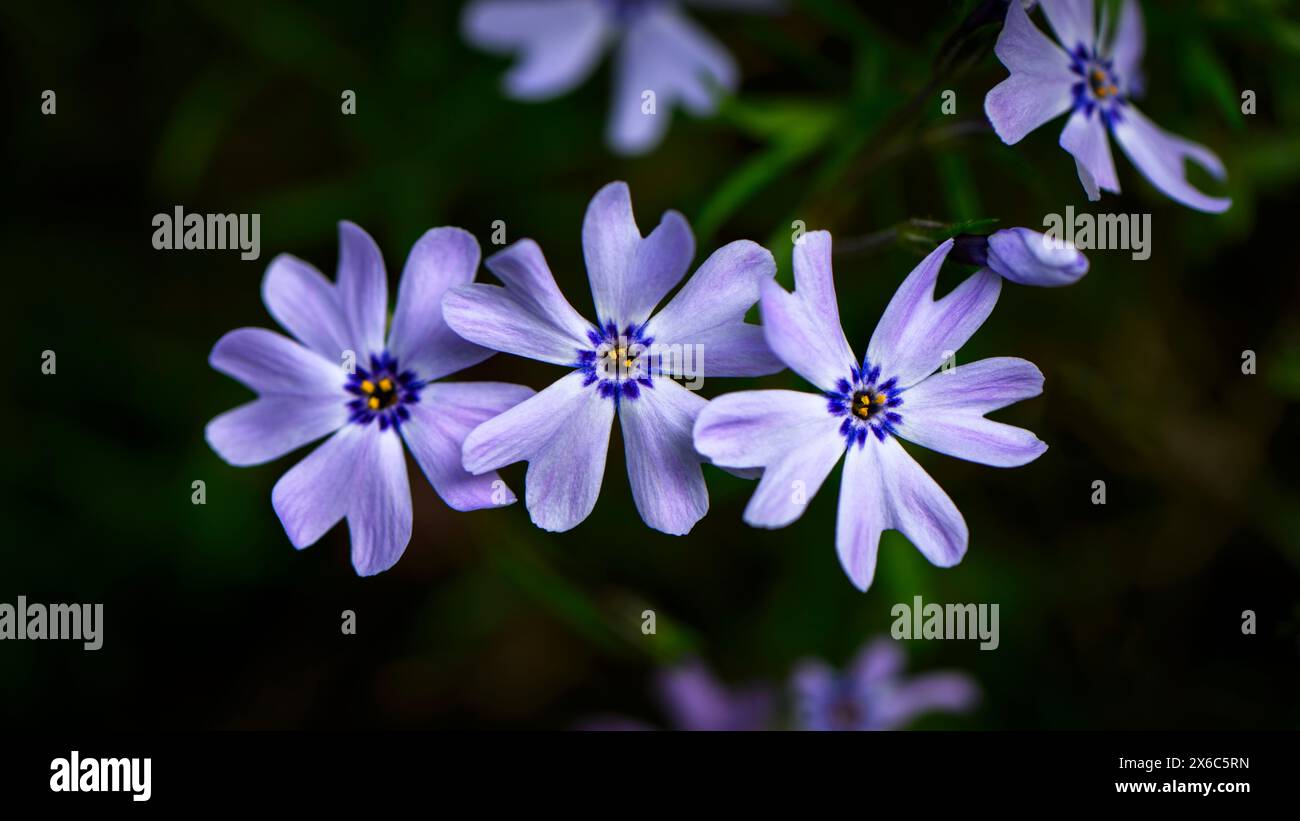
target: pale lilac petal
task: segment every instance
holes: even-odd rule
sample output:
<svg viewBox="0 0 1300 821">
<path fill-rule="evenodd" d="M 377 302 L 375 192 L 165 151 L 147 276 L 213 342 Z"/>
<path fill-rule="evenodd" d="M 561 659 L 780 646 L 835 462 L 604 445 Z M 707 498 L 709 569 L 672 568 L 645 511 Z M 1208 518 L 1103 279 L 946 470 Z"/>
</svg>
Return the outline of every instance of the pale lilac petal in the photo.
<svg viewBox="0 0 1300 821">
<path fill-rule="evenodd" d="M 1090 200 L 1095 201 L 1100 198 L 1100 190 L 1118 193 L 1120 189 L 1106 128 L 1098 111 L 1090 115 L 1078 109 L 1069 119 L 1060 137 L 1060 145 L 1074 157 L 1080 180 Z"/>
<path fill-rule="evenodd" d="M 216 370 L 236 379 L 260 394 L 285 396 L 336 397 L 341 401 L 345 394 L 343 387 L 346 379 L 340 363 L 333 363 L 298 343 L 270 330 L 258 328 L 242 328 L 227 332 L 214 346 L 209 358 L 210 365 Z"/>
<path fill-rule="evenodd" d="M 1026 228 L 1014 228 L 995 232 L 988 240 L 987 266 L 1010 281 L 1025 285 L 1043 287 L 1056 287 L 1071 284 L 1081 278 L 1089 270 L 1089 263 L 1085 255 L 1072 245 Z"/>
<path fill-rule="evenodd" d="M 879 447 L 877 456 L 881 472 L 879 481 L 883 482 L 889 517 L 889 527 L 900 531 L 931 563 L 941 567 L 951 567 L 960 562 L 966 551 L 968 540 L 968 530 L 963 518 L 953 502 L 925 471 L 903 448 L 893 436 L 882 442 L 868 441 L 866 447 Z"/>
<path fill-rule="evenodd" d="M 524 239 L 487 259 L 487 267 L 505 283 L 505 288 L 483 284 L 468 284 L 451 289 L 443 299 L 443 316 L 448 325 L 465 339 L 485 347 L 557 364 L 573 364 L 578 350 L 591 347 L 587 335 L 592 328 L 572 307 L 560 292 L 539 247 L 531 240 Z"/>
<path fill-rule="evenodd" d="M 342 398 L 333 397 L 267 396 L 228 411 L 214 418 L 205 428 L 206 441 L 219 456 L 232 465 L 241 466 L 257 465 L 273 460 L 339 429 L 347 422 L 348 411 Z"/>
<path fill-rule="evenodd" d="M 675 211 L 666 212 L 657 228 L 643 239 L 635 221 L 628 186 L 622 182 L 613 182 L 601 189 L 588 206 L 583 225 L 583 244 L 585 260 L 600 325 L 612 320 L 620 327 L 644 322 L 658 303 L 684 277 L 694 253 L 694 236 L 684 218 Z"/>
<path fill-rule="evenodd" d="M 700 343 L 706 338 L 713 344 L 726 343 L 714 330 L 742 323 L 746 312 L 758 301 L 761 283 L 773 279 L 776 268 L 771 252 L 751 241 L 742 240 L 730 243 L 714 252 L 664 307 L 647 323 L 644 334 L 653 338 L 657 345 L 687 345 Z"/>
<path fill-rule="evenodd" d="M 348 424 L 324 442 L 277 481 L 272 492 L 273 507 L 294 547 L 301 549 L 315 543 L 347 514 L 352 490 L 357 481 L 360 466 L 369 449 L 369 439 L 378 433 L 374 427 Z"/>
<path fill-rule="evenodd" d="M 281 254 L 274 259 L 268 267 L 262 283 L 263 300 L 269 311 L 279 324 L 305 345 L 329 360 L 342 363 L 344 351 L 352 348 L 348 324 L 339 305 L 334 286 L 311 265 L 291 255 Z"/>
<path fill-rule="evenodd" d="M 512 504 L 517 498 L 494 471 L 474 475 L 463 468 L 462 451 L 465 439 L 474 428 L 533 396 L 535 391 L 525 386 L 494 382 L 466 383 L 439 382 L 427 386 L 421 394 L 419 402 L 408 406 L 412 418 L 401 426 L 401 434 L 431 485 L 447 505 L 455 510 L 466 511 Z"/>
<path fill-rule="evenodd" d="M 996 54 L 1012 75 L 993 88 L 985 97 L 985 112 L 999 137 L 1007 144 L 1014 144 L 1032 131 L 1068 110 L 1073 100 L 1072 87 L 1077 79 L 1070 70 L 1071 61 L 1067 53 L 1032 24 L 1021 3 L 1010 3 L 1004 27 L 995 46 Z"/>
<path fill-rule="evenodd" d="M 1139 3 L 1135 0 L 1123 0 L 1121 11 L 1115 29 L 1114 37 L 1109 52 L 1114 71 L 1123 85 L 1123 91 L 1129 94 L 1140 93 L 1142 88 L 1141 75 L 1141 65 L 1145 44 L 1145 35 L 1143 18 Z"/>
<path fill-rule="evenodd" d="M 1001 278 L 986 268 L 976 272 L 939 300 L 934 299 L 935 284 L 942 264 L 952 246 L 952 240 L 947 240 L 929 255 L 911 272 L 889 303 L 870 341 L 867 358 L 872 367 L 881 366 L 883 378 L 897 378 L 900 386 L 909 387 L 929 375 L 962 346 L 989 316 L 1000 294 Z"/>
<path fill-rule="evenodd" d="M 465 440 L 462 463 L 471 473 L 481 473 L 523 460 L 528 460 L 526 503 L 534 524 L 553 532 L 571 529 L 585 519 L 594 506 L 601 485 L 614 412 L 613 401 L 600 398 L 592 386 L 583 387 L 584 374 L 577 372 L 567 375 L 533 397 L 476 427 Z"/>
<path fill-rule="evenodd" d="M 761 326 L 742 322 L 736 322 L 698 332 L 691 343 L 660 344 L 656 342 L 652 346 L 652 354 L 661 373 L 684 379 L 695 388 L 703 386 L 694 382 L 705 378 L 759 376 L 772 374 L 783 370 L 785 366 L 770 349 Z"/>
<path fill-rule="evenodd" d="M 601 56 L 610 33 L 599 0 L 553 0 L 543 3 L 532 0 L 477 0 L 467 6 L 462 18 L 462 28 L 466 39 L 480 48 L 497 52 L 518 53 L 518 62 L 505 77 L 506 93 L 517 99 L 538 100 L 559 96 L 581 84 L 592 72 Z"/>
<path fill-rule="evenodd" d="M 1118 120 L 1113 127 L 1114 136 L 1128 157 L 1157 189 L 1176 201 L 1197 210 L 1210 213 L 1221 213 L 1230 207 L 1232 199 L 1208 196 L 1195 189 L 1186 179 L 1184 161 L 1189 159 L 1199 165 L 1217 179 L 1226 179 L 1226 171 L 1218 157 L 1207 148 L 1162 130 L 1130 104 L 1124 107 Z"/>
<path fill-rule="evenodd" d="M 1022 359 L 1005 357 L 982 360 L 937 373 L 903 393 L 902 421 L 895 426 L 899 436 L 929 449 L 967 460 L 998 467 L 1021 466 L 1039 457 L 1048 447 L 1030 431 L 984 418 L 984 414 L 1042 393 L 1043 376 L 1036 366 Z"/>
<path fill-rule="evenodd" d="M 1059 41 L 1070 51 L 1081 45 L 1091 49 L 1097 44 L 1096 27 L 1096 16 L 1094 0 L 1041 0 L 1040 4 Z"/>
<path fill-rule="evenodd" d="M 350 469 L 356 473 L 347 515 L 351 541 L 352 563 L 359 576 L 370 576 L 391 568 L 400 558 L 410 540 L 412 528 L 412 503 L 402 440 L 392 429 L 385 431 L 372 431 L 364 438 L 367 443 Z"/>
<path fill-rule="evenodd" d="M 401 368 L 413 370 L 422 381 L 434 380 L 476 364 L 492 355 L 492 351 L 469 342 L 453 331 L 443 320 L 442 300 L 448 289 L 472 282 L 476 274 L 480 257 L 479 244 L 472 234 L 459 228 L 445 227 L 428 230 L 412 247 L 402 275 L 388 343 L 388 352 L 396 358 Z"/>
<path fill-rule="evenodd" d="M 906 665 L 906 656 L 898 642 L 891 638 L 880 636 L 867 643 L 859 652 L 849 667 L 849 674 L 854 681 L 863 686 L 875 686 L 893 679 L 902 673 Z"/>
<path fill-rule="evenodd" d="M 359 347 L 354 350 L 360 362 L 370 355 L 382 352 L 388 307 L 386 272 L 379 247 L 365 231 L 351 222 L 344 221 L 339 224 L 340 247 L 337 280 L 337 294 L 343 314 L 348 324 L 351 344 Z"/>
<path fill-rule="evenodd" d="M 611 147 L 619 153 L 636 154 L 650 150 L 661 141 L 668 128 L 674 105 L 680 102 L 688 111 L 699 116 L 711 114 L 715 108 L 719 91 L 733 90 L 738 82 L 738 70 L 732 57 L 714 38 L 671 6 L 666 4 L 641 14 L 625 34 L 616 64 L 615 88 L 608 137 Z M 655 94 L 653 114 L 645 110 L 644 95 L 648 90 Z"/>
<path fill-rule="evenodd" d="M 693 427 L 700 410 L 707 404 L 705 400 L 670 379 L 658 379 L 652 388 L 642 388 L 638 399 L 621 401 L 619 415 L 623 432 L 630 485 L 638 510 L 646 524 L 652 528 L 673 535 L 685 535 L 708 511 L 708 494 L 701 468 L 701 458 L 693 446 Z"/>
<path fill-rule="evenodd" d="M 714 399 L 701 411 L 695 427 L 695 447 L 717 465 L 735 468 L 764 467 L 762 478 L 743 515 L 746 522 L 757 527 L 776 528 L 786 526 L 800 516 L 845 450 L 845 440 L 838 432 L 840 421 L 829 414 L 825 397 L 814 394 L 781 390 L 733 392 Z"/>
<path fill-rule="evenodd" d="M 882 532 L 891 526 L 886 487 L 887 477 L 882 476 L 881 451 L 892 439 L 882 443 L 869 438 L 864 446 L 852 446 L 847 449 L 842 476 L 835 533 L 837 554 L 844 570 L 855 587 L 865 592 L 873 581 L 877 561 L 879 541 Z"/>
<path fill-rule="evenodd" d="M 971 678 L 965 674 L 953 672 L 925 674 L 883 689 L 875 702 L 876 714 L 873 722 L 877 729 L 901 729 L 923 714 L 935 712 L 956 713 L 969 712 L 980 700 L 980 690 Z"/>
</svg>

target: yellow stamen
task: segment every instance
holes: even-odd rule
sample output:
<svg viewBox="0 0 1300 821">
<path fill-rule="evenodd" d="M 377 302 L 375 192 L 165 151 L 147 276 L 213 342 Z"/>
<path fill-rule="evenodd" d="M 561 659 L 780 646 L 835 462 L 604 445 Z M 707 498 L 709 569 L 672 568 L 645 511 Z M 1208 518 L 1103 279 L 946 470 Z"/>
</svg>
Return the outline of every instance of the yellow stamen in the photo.
<svg viewBox="0 0 1300 821">
<path fill-rule="evenodd" d="M 370 394 L 374 392 L 375 388 L 374 383 L 369 380 L 364 380 L 360 386 L 364 393 Z"/>
<path fill-rule="evenodd" d="M 387 392 L 392 391 L 392 383 L 390 379 L 384 378 L 379 382 L 379 386 L 382 391 Z"/>
<path fill-rule="evenodd" d="M 368 401 L 368 406 L 373 410 L 379 409 L 380 405 L 380 401 L 378 397 L 371 396 Z"/>
</svg>

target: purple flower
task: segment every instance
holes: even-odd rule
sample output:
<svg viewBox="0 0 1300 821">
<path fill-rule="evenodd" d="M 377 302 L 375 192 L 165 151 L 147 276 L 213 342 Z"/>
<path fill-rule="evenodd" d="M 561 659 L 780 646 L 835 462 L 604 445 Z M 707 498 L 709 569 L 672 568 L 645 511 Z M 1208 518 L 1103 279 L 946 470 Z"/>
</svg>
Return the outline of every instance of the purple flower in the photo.
<svg viewBox="0 0 1300 821">
<path fill-rule="evenodd" d="M 821 661 L 807 661 L 796 667 L 791 683 L 795 702 L 796 719 L 801 729 L 854 731 L 902 729 L 923 713 L 939 711 L 957 713 L 969 712 L 979 700 L 979 688 L 969 676 L 957 672 L 935 673 L 906 678 L 902 674 L 905 663 L 904 653 L 891 638 L 877 638 L 865 646 L 845 672 L 839 673 Z"/>
<path fill-rule="evenodd" d="M 1032 432 L 983 418 L 984 414 L 1041 393 L 1043 377 L 1034 364 L 1018 358 L 991 358 L 935 372 L 975 332 L 993 310 L 1002 279 L 986 268 L 972 275 L 939 301 L 932 296 L 939 270 L 953 242 L 944 242 L 914 269 L 888 304 L 859 365 L 841 329 L 831 267 L 831 235 L 824 231 L 806 234 L 794 249 L 795 292 L 790 294 L 774 282 L 764 283 L 761 302 L 765 336 L 772 350 L 791 368 L 823 391 L 819 394 L 777 390 L 730 393 L 713 400 L 700 414 L 694 431 L 697 450 L 721 467 L 764 469 L 761 480 L 744 513 L 745 521 L 754 527 L 781 528 L 797 519 L 841 457 L 845 457 L 835 540 L 840 561 L 853 583 L 865 592 L 873 578 L 880 534 L 887 529 L 900 530 L 935 566 L 957 565 L 967 549 L 968 531 L 960 512 L 939 486 L 899 444 L 902 439 L 964 459 L 995 466 L 1019 466 L 1036 459 L 1047 448 Z"/>
<path fill-rule="evenodd" d="M 1145 38 L 1141 13 L 1136 0 L 1125 0 L 1112 38 L 1107 38 L 1105 15 L 1098 27 L 1093 0 L 1042 0 L 1041 6 L 1061 45 L 1057 45 L 1035 27 L 1021 3 L 1011 1 L 995 53 L 1012 74 L 988 93 L 984 108 L 997 134 L 1008 144 L 1016 143 L 1033 130 L 1064 113 L 1071 112 L 1059 143 L 1075 158 L 1079 176 L 1090 200 L 1099 200 L 1101 188 L 1117 194 L 1120 190 L 1107 134 L 1108 129 L 1125 153 L 1158 190 L 1180 203 L 1204 212 L 1221 213 L 1231 205 L 1231 199 L 1206 196 L 1187 182 L 1183 160 L 1190 159 L 1220 180 L 1227 175 L 1219 158 L 1207 148 L 1168 133 L 1149 121 L 1131 102 L 1142 90 L 1140 67 Z"/>
<path fill-rule="evenodd" d="M 953 256 L 955 261 L 987 267 L 1008 280 L 1023 285 L 1043 287 L 1057 287 L 1072 284 L 1082 277 L 1089 269 L 1088 259 L 1072 245 L 1027 228 L 1013 228 L 998 231 L 989 236 L 962 235 L 955 238 Z"/>
<path fill-rule="evenodd" d="M 732 690 L 721 684 L 701 661 L 694 660 L 662 672 L 656 677 L 655 692 L 657 699 L 667 714 L 671 728 L 686 731 L 755 731 L 767 729 L 774 713 L 775 699 L 770 689 L 760 685 L 751 685 Z M 655 729 L 644 722 L 620 716 L 608 716 L 590 720 L 580 725 L 579 729 L 613 731 Z"/>
<path fill-rule="evenodd" d="M 341 222 L 338 282 L 334 285 L 306 262 L 281 254 L 269 266 L 263 282 L 263 299 L 270 313 L 297 341 L 261 328 L 241 328 L 224 335 L 213 348 L 209 364 L 257 392 L 258 399 L 214 418 L 205 429 L 208 443 L 225 461 L 242 467 L 271 461 L 328 434 L 333 435 L 275 483 L 272 503 L 292 544 L 299 550 L 314 543 L 344 517 L 348 518 L 353 564 L 359 575 L 372 575 L 395 565 L 409 542 L 412 525 L 412 503 L 402 442 L 406 444 L 440 497 L 455 510 L 472 510 L 514 502 L 515 498 L 495 474 L 471 475 L 460 464 L 463 439 L 475 426 L 534 395 L 528 387 L 498 383 L 448 383 L 434 381 L 488 358 L 492 352 L 461 339 L 441 320 L 441 299 L 448 288 L 473 281 L 481 254 L 476 239 L 466 231 L 450 227 L 430 230 L 413 246 L 401 279 L 391 330 L 385 342 L 387 279 L 380 251 L 370 236 L 353 223 Z"/>
<path fill-rule="evenodd" d="M 613 150 L 627 154 L 643 153 L 657 146 L 668 129 L 672 107 L 679 103 L 691 113 L 702 117 L 715 111 L 719 90 L 734 91 L 738 80 L 734 60 L 718 42 L 683 14 L 674 0 L 475 0 L 466 7 L 462 22 L 466 39 L 485 50 L 518 54 L 518 62 L 505 77 L 505 91 L 516 99 L 539 100 L 557 97 L 577 87 L 592 73 L 610 43 L 616 44 L 613 111 L 606 134 Z M 716 0 L 711 4 L 756 9 L 771 8 L 771 0 Z M 646 91 L 654 92 L 654 109 L 646 110 Z"/>
<path fill-rule="evenodd" d="M 583 248 L 598 320 L 594 325 L 581 317 L 561 294 L 536 242 L 524 239 L 495 254 L 485 263 L 506 287 L 474 283 L 449 290 L 442 306 L 447 323 L 460 335 L 483 346 L 571 368 L 570 373 L 530 399 L 479 426 L 465 439 L 464 467 L 477 475 L 521 460 L 528 461 L 526 504 L 534 524 L 551 531 L 567 531 L 582 522 L 594 507 L 602 481 L 611 426 L 616 412 L 620 416 L 632 491 L 639 512 L 648 526 L 670 534 L 685 534 L 707 512 L 708 496 L 691 431 L 704 400 L 669 377 L 748 376 L 772 373 L 782 368 L 766 345 L 761 328 L 744 322 L 745 312 L 758 300 L 760 284 L 776 274 L 772 254 L 751 241 L 736 241 L 716 251 L 656 315 L 654 308 L 685 274 L 694 254 L 694 237 L 683 216 L 667 211 L 656 229 L 643 239 L 633 216 L 629 191 L 625 183 L 610 183 L 590 202 L 583 225 Z"/>
</svg>

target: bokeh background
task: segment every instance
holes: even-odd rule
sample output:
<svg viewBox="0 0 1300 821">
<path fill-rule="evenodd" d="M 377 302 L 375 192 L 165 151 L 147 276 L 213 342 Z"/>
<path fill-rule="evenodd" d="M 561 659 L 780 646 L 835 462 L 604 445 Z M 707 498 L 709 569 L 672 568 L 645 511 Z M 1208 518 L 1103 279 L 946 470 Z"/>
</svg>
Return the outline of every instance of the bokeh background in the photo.
<svg viewBox="0 0 1300 821">
<path fill-rule="evenodd" d="M 105 646 L 95 654 L 61 642 L 0 643 L 3 722 L 14 728 L 567 728 L 591 714 L 615 712 L 663 724 L 648 684 L 655 670 L 695 655 L 727 681 L 783 684 L 793 663 L 814 656 L 841 665 L 868 636 L 888 631 L 895 601 L 999 602 L 1001 648 L 981 653 L 974 642 L 909 642 L 911 668 L 968 670 L 984 687 L 984 704 L 970 716 L 926 718 L 916 726 L 969 728 L 1300 727 L 1300 244 L 1300 13 L 1281 0 L 1147 2 L 1146 113 L 1166 128 L 1212 147 L 1228 165 L 1233 209 L 1216 218 L 1163 199 L 1117 151 L 1123 194 L 1089 205 L 1052 125 L 1007 148 L 983 120 L 983 94 L 1006 74 L 991 52 L 997 24 L 955 34 L 980 2 L 804 0 L 776 17 L 695 12 L 741 63 L 743 87 L 708 121 L 677 115 L 665 144 L 644 158 L 615 157 L 603 144 L 609 65 L 576 93 L 542 105 L 510 102 L 498 90 L 507 60 L 474 52 L 459 38 L 459 2 L 373 3 L 207 0 L 113 4 L 6 2 L 0 12 L 6 190 L 3 227 L 8 382 L 0 600 L 104 602 Z M 1065 208 L 1153 214 L 1152 258 L 1135 263 L 1125 251 L 1092 252 L 1090 275 L 1066 290 L 1005 287 L 998 308 L 958 360 L 1017 354 L 1042 367 L 1047 390 L 998 417 L 1033 429 L 1051 448 L 1034 464 L 1006 471 L 912 450 L 966 515 L 972 538 L 966 561 L 950 571 L 933 568 L 896 533 L 885 536 L 875 586 L 864 596 L 842 574 L 833 548 L 836 473 L 797 524 L 779 532 L 746 528 L 739 517 L 753 485 L 710 468 L 711 513 L 684 539 L 642 527 L 630 497 L 617 425 L 601 498 L 591 519 L 567 535 L 535 530 L 522 507 L 460 515 L 445 508 L 414 467 L 415 536 L 398 566 L 371 580 L 352 574 L 344 526 L 301 553 L 290 547 L 268 502 L 273 483 L 302 453 L 256 469 L 230 468 L 204 445 L 203 424 L 250 394 L 205 364 L 212 343 L 231 327 L 273 325 L 258 296 L 264 268 L 275 253 L 291 252 L 333 275 L 338 219 L 361 223 L 384 248 L 392 293 L 408 248 L 426 228 L 450 223 L 472 230 L 487 249 L 493 220 L 542 244 L 563 289 L 584 313 L 589 307 L 578 232 L 588 198 L 613 179 L 628 180 L 643 229 L 672 207 L 692 220 L 702 258 L 730 239 L 752 238 L 772 248 L 788 286 L 791 221 L 831 230 L 843 245 L 910 219 L 1036 226 Z M 834 262 L 845 326 L 859 351 L 920 248 L 873 243 Z M 153 251 L 151 217 L 179 205 L 191 212 L 260 212 L 262 258 L 241 262 L 236 252 Z M 560 373 L 552 367 L 500 355 L 465 374 L 544 387 Z M 802 387 L 792 374 L 706 384 L 705 395 L 754 386 Z M 358 635 L 340 635 L 342 610 L 357 611 Z M 42 90 L 57 91 L 57 115 L 40 115 Z M 956 91 L 957 114 L 940 114 L 940 90 Z M 641 611 L 657 611 L 657 635 L 641 635 Z M 357 115 L 340 114 L 342 90 L 357 92 Z M 1241 635 L 1244 609 L 1258 613 L 1258 635 Z M 40 374 L 44 349 L 57 352 L 57 375 Z M 194 480 L 207 482 L 207 505 L 190 504 Z M 1242 115 L 1240 94 L 1255 91 L 1258 113 Z M 1091 504 L 1093 481 L 1107 482 L 1107 504 Z M 1245 350 L 1257 353 L 1258 373 L 1241 373 Z M 522 491 L 522 464 L 503 472 Z M 941 288 L 965 273 L 950 265 Z"/>
</svg>

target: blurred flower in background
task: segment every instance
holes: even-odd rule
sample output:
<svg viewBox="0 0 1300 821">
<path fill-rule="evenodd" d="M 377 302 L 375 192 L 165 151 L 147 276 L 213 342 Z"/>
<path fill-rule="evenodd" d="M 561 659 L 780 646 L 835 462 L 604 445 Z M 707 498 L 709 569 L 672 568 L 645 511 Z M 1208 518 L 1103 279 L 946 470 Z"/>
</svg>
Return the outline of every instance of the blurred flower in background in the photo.
<svg viewBox="0 0 1300 821">
<path fill-rule="evenodd" d="M 738 87 L 738 67 L 725 48 L 681 11 L 676 0 L 475 0 L 465 8 L 461 24 L 467 40 L 485 50 L 517 54 L 518 61 L 504 79 L 506 94 L 519 100 L 545 100 L 568 93 L 588 78 L 611 43 L 616 50 L 612 110 L 607 129 L 607 141 L 615 152 L 640 155 L 655 148 L 668 130 L 673 107 L 680 105 L 695 116 L 708 116 L 716 110 L 718 96 Z M 700 3 L 746 10 L 772 9 L 772 0 L 714 0 Z"/>
<path fill-rule="evenodd" d="M 1185 179 L 1184 160 L 1190 159 L 1221 181 L 1227 175 L 1221 160 L 1207 148 L 1161 130 L 1132 105 L 1131 99 L 1142 92 L 1140 63 L 1146 41 L 1141 12 L 1136 0 L 1125 0 L 1112 38 L 1108 36 L 1105 14 L 1099 27 L 1093 0 L 1042 0 L 1041 6 L 1061 45 L 1055 44 L 1034 26 L 1021 3 L 1009 3 L 1005 25 L 997 41 L 996 54 L 1012 74 L 987 94 L 985 110 L 996 132 L 1008 144 L 1015 144 L 1032 131 L 1067 111 L 1071 112 L 1059 144 L 1075 157 L 1079 177 L 1091 201 L 1100 199 L 1100 189 L 1119 194 L 1120 188 L 1107 134 L 1108 129 L 1132 161 L 1158 190 L 1175 200 L 1199 211 L 1219 213 L 1228 209 L 1232 200 L 1202 194 Z"/>
<path fill-rule="evenodd" d="M 939 672 L 907 677 L 903 675 L 905 655 L 896 642 L 889 638 L 879 637 L 866 644 L 844 672 L 838 672 L 822 661 L 807 661 L 800 664 L 792 675 L 791 687 L 795 703 L 795 719 L 800 730 L 886 730 L 901 729 L 923 714 L 934 712 L 965 713 L 974 708 L 980 697 L 979 688 L 971 677 L 959 672 Z"/>
<path fill-rule="evenodd" d="M 692 660 L 662 671 L 655 678 L 654 693 L 668 719 L 670 729 L 693 731 L 747 731 L 769 729 L 775 716 L 776 698 L 771 688 L 764 685 L 753 684 L 733 689 L 720 683 L 702 661 Z M 653 730 L 653 726 L 635 719 L 619 716 L 604 716 L 590 719 L 579 724 L 578 729 L 615 731 L 626 730 Z"/>
</svg>

